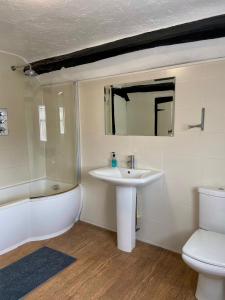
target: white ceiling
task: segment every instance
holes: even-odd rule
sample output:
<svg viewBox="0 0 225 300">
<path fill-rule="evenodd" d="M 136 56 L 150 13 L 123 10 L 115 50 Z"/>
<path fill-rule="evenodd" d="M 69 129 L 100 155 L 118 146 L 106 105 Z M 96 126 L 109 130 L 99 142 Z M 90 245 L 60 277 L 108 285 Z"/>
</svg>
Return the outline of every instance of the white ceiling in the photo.
<svg viewBox="0 0 225 300">
<path fill-rule="evenodd" d="M 57 55 L 63 54 L 129 36 L 161 28 L 225 13 L 225 0 L 128 0 L 0 0 L 0 50 L 8 51 L 25 57 L 28 61 L 32 61 Z"/>
</svg>

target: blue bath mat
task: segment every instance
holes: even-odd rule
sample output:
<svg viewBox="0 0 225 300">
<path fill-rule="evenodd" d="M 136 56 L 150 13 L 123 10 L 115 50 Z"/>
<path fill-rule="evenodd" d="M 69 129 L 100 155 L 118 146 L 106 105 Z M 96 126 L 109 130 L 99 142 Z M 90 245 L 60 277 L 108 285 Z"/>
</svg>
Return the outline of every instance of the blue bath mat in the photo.
<svg viewBox="0 0 225 300">
<path fill-rule="evenodd" d="M 51 277 L 55 275 L 71 264 L 76 261 L 76 258 L 72 257 L 60 252 L 47 247 L 44 247 L 28 255 L 16 262 L 0 270 L 0 300 L 17 300 L 21 298 L 38 286 L 46 281 Z"/>
</svg>

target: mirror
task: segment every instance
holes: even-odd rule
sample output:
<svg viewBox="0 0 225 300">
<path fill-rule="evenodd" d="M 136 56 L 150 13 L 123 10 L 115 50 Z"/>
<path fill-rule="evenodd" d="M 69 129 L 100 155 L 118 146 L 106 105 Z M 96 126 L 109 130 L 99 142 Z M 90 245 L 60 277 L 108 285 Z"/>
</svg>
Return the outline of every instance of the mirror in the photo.
<svg viewBox="0 0 225 300">
<path fill-rule="evenodd" d="M 175 90 L 175 77 L 170 77 L 143 82 L 124 84 L 112 85 L 104 87 L 105 131 L 107 135 L 120 135 L 143 136 L 174 136 L 174 112 Z"/>
</svg>

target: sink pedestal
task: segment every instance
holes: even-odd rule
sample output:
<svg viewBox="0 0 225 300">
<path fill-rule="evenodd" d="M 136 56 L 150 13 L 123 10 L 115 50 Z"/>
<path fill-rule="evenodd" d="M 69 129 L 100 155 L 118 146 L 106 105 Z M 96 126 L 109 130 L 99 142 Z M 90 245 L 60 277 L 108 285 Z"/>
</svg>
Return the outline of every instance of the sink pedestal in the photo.
<svg viewBox="0 0 225 300">
<path fill-rule="evenodd" d="M 112 184 L 116 186 L 117 220 L 117 244 L 119 249 L 126 252 L 131 252 L 135 246 L 136 242 L 136 202 L 136 188 L 144 185 L 149 184 L 162 176 L 163 172 L 158 170 L 148 169 L 150 170 L 140 169 L 114 168 L 105 167 L 90 171 L 89 174 L 96 178 Z"/>
<path fill-rule="evenodd" d="M 131 252 L 135 246 L 136 242 L 136 230 L 135 226 L 136 218 L 136 187 L 124 186 L 116 186 L 116 199 L 117 221 L 117 245 L 120 250 L 127 252 Z"/>
</svg>

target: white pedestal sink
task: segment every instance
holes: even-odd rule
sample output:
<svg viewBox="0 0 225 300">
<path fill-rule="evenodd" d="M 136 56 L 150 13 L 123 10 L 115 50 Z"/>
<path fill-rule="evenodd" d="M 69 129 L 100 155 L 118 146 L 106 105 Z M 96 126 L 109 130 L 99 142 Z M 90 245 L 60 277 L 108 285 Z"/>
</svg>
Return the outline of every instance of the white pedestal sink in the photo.
<svg viewBox="0 0 225 300">
<path fill-rule="evenodd" d="M 96 178 L 110 183 L 116 185 L 117 227 L 117 245 L 120 250 L 127 252 L 131 252 L 135 246 L 136 242 L 136 232 L 135 228 L 136 212 L 136 187 L 141 186 L 148 184 L 157 179 L 161 177 L 163 173 L 162 171 L 155 170 L 149 169 L 151 170 L 130 169 L 124 168 L 114 168 L 104 167 L 106 168 L 101 168 L 90 171 L 89 174 Z"/>
</svg>

